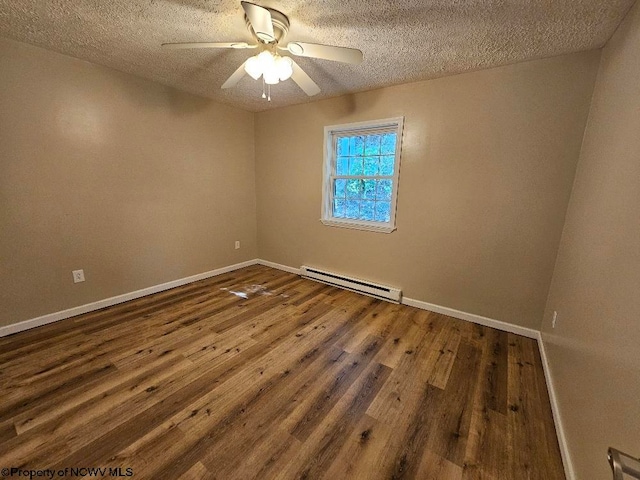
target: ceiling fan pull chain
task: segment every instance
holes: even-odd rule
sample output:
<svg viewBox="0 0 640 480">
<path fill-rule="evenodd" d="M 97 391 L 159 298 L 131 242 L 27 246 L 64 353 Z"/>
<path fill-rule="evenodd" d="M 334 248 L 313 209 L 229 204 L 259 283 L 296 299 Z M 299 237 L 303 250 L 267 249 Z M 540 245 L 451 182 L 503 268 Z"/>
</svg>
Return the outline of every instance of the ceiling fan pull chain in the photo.
<svg viewBox="0 0 640 480">
<path fill-rule="evenodd" d="M 264 76 L 263 78 L 263 88 L 262 97 L 263 99 L 266 98 L 265 89 L 265 85 Z"/>
<path fill-rule="evenodd" d="M 269 83 L 268 88 L 268 100 L 269 102 L 271 101 L 270 90 L 271 86 Z"/>
</svg>

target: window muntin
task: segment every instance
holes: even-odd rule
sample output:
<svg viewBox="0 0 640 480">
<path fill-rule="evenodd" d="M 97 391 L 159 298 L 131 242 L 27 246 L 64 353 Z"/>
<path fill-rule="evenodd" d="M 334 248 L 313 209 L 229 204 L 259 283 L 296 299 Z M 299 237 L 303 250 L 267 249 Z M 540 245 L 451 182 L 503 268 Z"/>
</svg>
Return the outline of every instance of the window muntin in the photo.
<svg viewBox="0 0 640 480">
<path fill-rule="evenodd" d="M 370 122 L 329 127 L 325 127 L 325 171 L 323 201 L 323 223 L 330 225 L 341 226 L 387 232 L 395 230 L 395 208 L 397 193 L 403 118 L 397 118 Z"/>
</svg>

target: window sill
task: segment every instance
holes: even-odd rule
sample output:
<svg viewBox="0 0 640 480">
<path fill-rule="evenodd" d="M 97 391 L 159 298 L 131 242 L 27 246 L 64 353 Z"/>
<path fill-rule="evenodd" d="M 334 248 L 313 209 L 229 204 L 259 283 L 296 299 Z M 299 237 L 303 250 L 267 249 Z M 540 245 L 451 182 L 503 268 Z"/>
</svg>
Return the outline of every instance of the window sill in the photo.
<svg viewBox="0 0 640 480">
<path fill-rule="evenodd" d="M 321 219 L 321 222 L 325 225 L 329 226 L 353 229 L 376 232 L 379 233 L 390 233 L 396 230 L 396 226 L 386 225 L 379 225 L 345 221 L 325 219 Z"/>
</svg>

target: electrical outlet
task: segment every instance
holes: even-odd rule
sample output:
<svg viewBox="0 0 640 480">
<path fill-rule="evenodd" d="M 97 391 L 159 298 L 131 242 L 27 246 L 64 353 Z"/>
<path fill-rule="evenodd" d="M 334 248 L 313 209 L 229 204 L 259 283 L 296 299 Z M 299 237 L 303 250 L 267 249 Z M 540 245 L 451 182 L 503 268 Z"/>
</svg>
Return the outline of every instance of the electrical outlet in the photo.
<svg viewBox="0 0 640 480">
<path fill-rule="evenodd" d="M 74 283 L 78 283 L 86 281 L 85 280 L 85 278 L 83 269 L 79 269 L 81 270 L 76 270 L 72 271 L 73 279 Z"/>
<path fill-rule="evenodd" d="M 235 241 L 235 249 L 240 249 L 240 241 Z"/>
<path fill-rule="evenodd" d="M 553 312 L 552 321 L 552 328 L 554 328 L 556 327 L 557 317 L 557 311 L 555 311 Z"/>
</svg>

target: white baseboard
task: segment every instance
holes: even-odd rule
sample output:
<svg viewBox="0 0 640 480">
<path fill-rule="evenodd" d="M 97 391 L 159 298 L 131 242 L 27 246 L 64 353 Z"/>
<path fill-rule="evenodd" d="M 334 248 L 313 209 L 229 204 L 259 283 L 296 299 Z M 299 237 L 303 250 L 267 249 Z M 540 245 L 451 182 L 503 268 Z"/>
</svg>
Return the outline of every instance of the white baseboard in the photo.
<svg viewBox="0 0 640 480">
<path fill-rule="evenodd" d="M 422 309 L 447 315 L 452 317 L 509 332 L 521 335 L 528 338 L 539 339 L 539 331 L 524 327 L 461 311 L 409 298 L 403 297 L 400 303 Z M 257 259 L 258 264 L 296 274 L 300 274 L 300 269 L 293 267 L 268 261 L 263 259 Z"/>
<path fill-rule="evenodd" d="M 413 299 L 404 297 L 401 302 L 402 304 L 446 315 L 455 318 L 463 320 L 504 331 L 524 336 L 528 338 L 539 339 L 539 332 L 536 330 L 508 323 L 474 314 Z"/>
<path fill-rule="evenodd" d="M 567 480 L 575 480 L 576 478 L 564 430 L 559 408 L 559 404 L 556 395 L 551 371 L 542 336 L 540 331 L 537 338 L 547 386 L 549 394 L 552 412 L 564 468 Z"/>
<path fill-rule="evenodd" d="M 57 312 L 26 320 L 6 326 L 0 327 L 0 337 L 6 336 L 26 330 L 44 325 L 93 311 L 166 290 L 215 276 L 259 263 L 257 259 L 251 260 L 202 273 L 124 294 L 116 296 Z"/>
<path fill-rule="evenodd" d="M 284 271 L 295 274 L 299 275 L 300 273 L 300 269 L 276 263 L 261 259 L 258 259 L 257 262 L 258 264 L 266 266 Z"/>
</svg>

